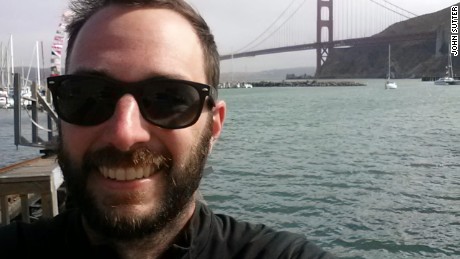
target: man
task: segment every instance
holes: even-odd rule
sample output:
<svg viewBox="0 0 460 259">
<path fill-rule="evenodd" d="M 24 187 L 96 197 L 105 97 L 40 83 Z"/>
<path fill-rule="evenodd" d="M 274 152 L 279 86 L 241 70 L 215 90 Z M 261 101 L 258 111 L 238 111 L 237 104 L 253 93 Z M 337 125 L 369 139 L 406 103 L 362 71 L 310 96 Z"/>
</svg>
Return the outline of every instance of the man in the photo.
<svg viewBox="0 0 460 259">
<path fill-rule="evenodd" d="M 48 83 L 53 95 L 53 104 L 61 120 L 58 160 L 74 205 L 51 220 L 30 225 L 14 223 L 0 230 L 0 255 L 14 252 L 14 258 L 93 258 L 328 258 L 331 256 L 310 243 L 301 235 L 275 231 L 265 226 L 238 222 L 227 216 L 213 214 L 207 206 L 197 200 L 196 195 L 207 156 L 221 132 L 225 116 L 226 104 L 218 99 L 216 86 L 219 80 L 219 58 L 213 37 L 207 25 L 197 13 L 182 0 L 77 0 L 71 3 L 74 15 L 68 27 L 69 38 L 66 62 L 66 75 L 48 78 Z"/>
</svg>

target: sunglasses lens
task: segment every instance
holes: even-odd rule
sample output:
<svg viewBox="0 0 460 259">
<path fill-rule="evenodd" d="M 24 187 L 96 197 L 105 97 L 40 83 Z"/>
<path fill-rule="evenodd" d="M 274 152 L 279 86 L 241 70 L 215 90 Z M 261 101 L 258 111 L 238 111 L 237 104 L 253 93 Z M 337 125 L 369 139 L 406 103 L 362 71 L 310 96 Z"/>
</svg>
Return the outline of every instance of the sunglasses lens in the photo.
<svg viewBox="0 0 460 259">
<path fill-rule="evenodd" d="M 58 114 L 65 122 L 83 126 L 93 126 L 102 123 L 110 118 L 114 113 L 118 100 L 125 94 L 132 94 L 135 98 L 142 114 L 145 119 L 151 123 L 160 127 L 168 129 L 178 129 L 187 127 L 195 123 L 200 116 L 203 106 L 207 86 L 191 82 L 180 80 L 160 80 L 156 79 L 135 83 L 122 83 L 98 77 L 86 76 L 64 76 L 56 79 L 51 79 L 51 87 L 53 94 L 53 101 Z"/>
<path fill-rule="evenodd" d="M 110 118 L 114 111 L 116 102 L 117 100 L 109 90 L 111 89 L 104 81 L 88 78 L 74 78 L 62 81 L 60 86 L 56 88 L 56 93 L 55 106 L 59 115 L 63 120 L 73 124 L 88 126 L 97 125 Z"/>
<path fill-rule="evenodd" d="M 183 128 L 191 125 L 199 118 L 202 108 L 202 103 L 199 92 L 192 86 L 182 82 L 172 81 L 163 81 L 159 85 L 151 86 L 145 86 L 141 97 L 140 104 L 141 110 L 145 119 L 156 125 L 164 128 L 173 129 Z"/>
</svg>

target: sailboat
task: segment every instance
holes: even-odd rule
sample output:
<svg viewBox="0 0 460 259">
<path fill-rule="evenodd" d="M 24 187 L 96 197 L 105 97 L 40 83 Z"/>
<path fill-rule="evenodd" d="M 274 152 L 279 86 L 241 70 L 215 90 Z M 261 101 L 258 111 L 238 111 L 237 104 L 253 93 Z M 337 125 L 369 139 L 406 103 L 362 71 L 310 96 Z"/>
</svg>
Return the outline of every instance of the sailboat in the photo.
<svg viewBox="0 0 460 259">
<path fill-rule="evenodd" d="M 435 81 L 434 82 L 435 85 L 449 85 L 458 84 L 459 82 L 459 81 L 454 79 L 453 73 L 453 69 L 452 62 L 451 54 L 449 52 L 448 59 L 448 63 L 446 67 L 446 74 L 445 76 L 440 78 Z"/>
<path fill-rule="evenodd" d="M 389 44 L 388 46 L 388 75 L 387 80 L 385 84 L 385 89 L 397 89 L 397 85 L 396 82 L 392 81 L 391 80 L 391 48 Z"/>
</svg>

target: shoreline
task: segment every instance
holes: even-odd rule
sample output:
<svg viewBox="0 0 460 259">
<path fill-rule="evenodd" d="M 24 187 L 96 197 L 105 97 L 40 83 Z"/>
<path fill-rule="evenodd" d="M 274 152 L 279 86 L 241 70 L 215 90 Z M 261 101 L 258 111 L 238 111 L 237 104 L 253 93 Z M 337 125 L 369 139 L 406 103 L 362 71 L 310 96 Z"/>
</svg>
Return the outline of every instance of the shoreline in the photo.
<svg viewBox="0 0 460 259">
<path fill-rule="evenodd" d="M 247 82 L 241 84 L 240 88 L 240 83 L 234 84 L 227 83 L 219 84 L 218 88 L 221 89 L 245 88 L 260 87 L 343 87 L 362 86 L 366 86 L 367 84 L 359 82 L 353 81 L 334 81 L 302 80 L 295 81 L 277 81 L 279 82 L 271 81 Z M 245 85 L 251 87 L 244 87 Z"/>
</svg>

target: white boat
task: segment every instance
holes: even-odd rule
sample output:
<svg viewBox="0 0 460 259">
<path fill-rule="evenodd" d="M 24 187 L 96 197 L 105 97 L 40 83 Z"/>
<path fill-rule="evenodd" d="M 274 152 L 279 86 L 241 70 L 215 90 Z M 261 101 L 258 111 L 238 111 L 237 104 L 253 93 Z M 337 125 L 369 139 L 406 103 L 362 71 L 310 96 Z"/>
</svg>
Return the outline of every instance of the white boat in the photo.
<svg viewBox="0 0 460 259">
<path fill-rule="evenodd" d="M 455 83 L 455 79 L 451 77 L 445 76 L 447 77 L 443 77 L 436 80 L 434 82 L 435 85 L 451 85 Z"/>
<path fill-rule="evenodd" d="M 30 87 L 23 87 L 21 91 L 21 106 L 26 109 L 31 107 L 32 103 L 32 92 Z"/>
<path fill-rule="evenodd" d="M 0 95 L 0 108 L 6 108 L 7 106 L 7 98 L 5 97 L 1 97 Z"/>
<path fill-rule="evenodd" d="M 446 75 L 434 81 L 434 84 L 437 85 L 450 85 L 459 84 L 460 82 L 460 80 L 455 80 L 453 74 L 453 70 L 451 54 L 449 52 L 448 59 L 448 63 L 446 67 Z"/>
<path fill-rule="evenodd" d="M 392 81 L 388 81 L 388 79 L 385 85 L 386 89 L 397 89 L 397 87 L 398 87 L 396 82 Z"/>
<path fill-rule="evenodd" d="M 8 103 L 8 93 L 6 89 L 0 87 L 0 108 L 6 108 L 6 107 Z"/>
<path fill-rule="evenodd" d="M 9 109 L 13 108 L 14 106 L 14 100 L 12 96 L 6 96 L 8 97 L 2 96 L 0 96 L 0 108 Z"/>
<path fill-rule="evenodd" d="M 253 88 L 253 85 L 248 83 L 243 83 L 243 88 Z"/>
<path fill-rule="evenodd" d="M 391 81 L 391 48 L 389 44 L 388 47 L 388 73 L 387 80 L 385 84 L 385 89 L 397 89 L 397 83 L 393 81 Z"/>
<path fill-rule="evenodd" d="M 0 87 L 0 97 L 7 97 L 8 96 L 8 92 L 7 89 Z"/>
<path fill-rule="evenodd" d="M 14 97 L 11 95 L 9 95 L 6 99 L 6 106 L 5 104 L 4 108 L 9 109 L 15 108 L 14 107 Z"/>
</svg>

